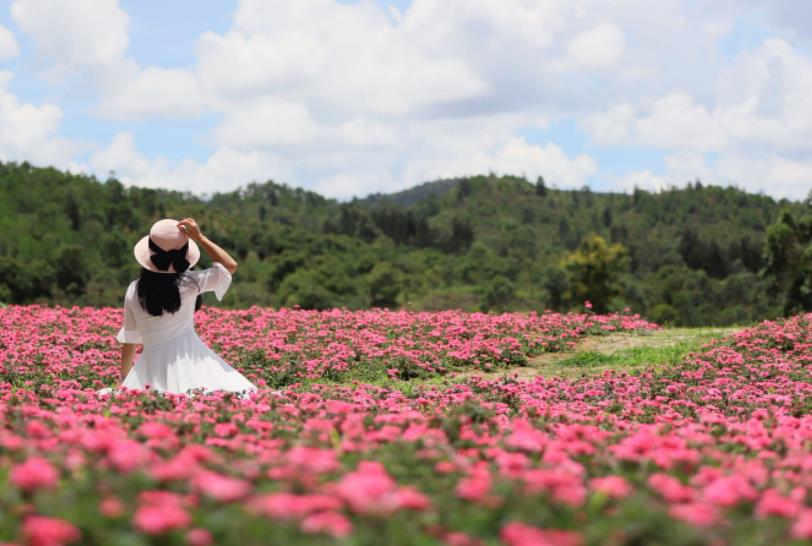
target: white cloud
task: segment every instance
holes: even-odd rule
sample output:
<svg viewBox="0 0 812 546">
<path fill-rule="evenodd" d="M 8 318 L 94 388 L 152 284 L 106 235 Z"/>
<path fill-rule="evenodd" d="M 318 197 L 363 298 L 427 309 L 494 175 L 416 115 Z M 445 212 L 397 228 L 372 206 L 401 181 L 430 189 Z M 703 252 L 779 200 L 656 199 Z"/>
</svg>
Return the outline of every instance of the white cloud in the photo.
<svg viewBox="0 0 812 546">
<path fill-rule="evenodd" d="M 264 181 L 270 179 L 284 181 L 289 178 L 291 173 L 284 167 L 280 159 L 269 153 L 247 152 L 226 148 L 219 149 L 203 162 L 188 160 L 173 162 L 160 157 L 150 160 L 137 150 L 133 137 L 128 133 L 119 133 L 113 139 L 108 147 L 95 153 L 91 158 L 90 167 L 97 172 L 115 171 L 117 177 L 126 184 L 147 187 L 192 191 L 199 194 L 230 190 L 244 185 L 250 181 Z"/>
<path fill-rule="evenodd" d="M 629 173 L 621 179 L 620 184 L 622 189 L 628 192 L 632 191 L 636 188 L 653 192 L 659 192 L 668 188 L 669 185 L 665 178 L 654 174 L 648 170 L 642 170 Z"/>
<path fill-rule="evenodd" d="M 15 0 L 11 8 L 12 17 L 23 32 L 30 36 L 35 44 L 47 78 L 67 81 L 66 85 L 83 86 L 87 92 L 98 93 L 101 102 L 94 111 L 97 115 L 116 120 L 136 120 L 152 116 L 165 117 L 186 117 L 200 114 L 205 103 L 196 77 L 188 70 L 141 66 L 126 55 L 129 42 L 129 16 L 119 5 L 118 0 Z"/>
<path fill-rule="evenodd" d="M 704 154 L 696 152 L 679 152 L 666 157 L 667 176 L 671 183 L 678 186 L 698 179 L 707 181 L 724 182 L 717 179 L 717 175 L 707 163 Z"/>
<path fill-rule="evenodd" d="M 234 108 L 226 112 L 224 122 L 214 130 L 214 137 L 218 144 L 246 148 L 305 142 L 315 137 L 319 129 L 305 106 L 299 103 L 268 97 L 247 107 Z"/>
<path fill-rule="evenodd" d="M 8 71 L 0 71 L 0 160 L 29 161 L 38 164 L 54 165 L 63 168 L 69 164 L 74 154 L 81 152 L 82 146 L 57 136 L 63 113 L 61 109 L 51 104 L 36 105 L 20 101 L 8 88 L 13 74 Z"/>
<path fill-rule="evenodd" d="M 123 62 L 118 65 L 115 77 L 106 78 L 104 93 L 97 111 L 103 117 L 120 120 L 134 120 L 152 116 L 158 116 L 166 118 L 183 117 L 193 117 L 202 113 L 204 106 L 204 99 L 196 80 L 189 71 L 178 69 L 168 69 L 153 67 L 140 68 L 133 62 Z"/>
<path fill-rule="evenodd" d="M 543 176 L 547 182 L 562 188 L 573 188 L 583 186 L 589 177 L 598 170 L 594 160 L 584 153 L 574 158 L 568 157 L 561 148 L 551 142 L 541 146 L 531 144 L 519 137 L 513 137 L 498 147 L 484 150 L 474 145 L 472 152 L 455 154 L 451 151 L 445 154 L 438 154 L 432 159 L 415 158 L 408 167 L 407 178 L 415 182 L 435 179 L 487 173 L 523 175 L 532 180 L 539 176 Z"/>
<path fill-rule="evenodd" d="M 733 184 L 753 192 L 763 191 L 775 197 L 800 200 L 806 197 L 812 187 L 812 161 L 795 160 L 773 155 L 754 157 L 733 153 L 719 159 L 716 170 L 723 181 L 727 183 Z"/>
<path fill-rule="evenodd" d="M 19 46 L 14 35 L 9 29 L 2 25 L 0 25 L 0 61 L 16 58 L 19 53 Z"/>
<path fill-rule="evenodd" d="M 99 94 L 92 114 L 118 121 L 187 117 L 218 120 L 199 140 L 211 148 L 205 160 L 172 161 L 140 153 L 127 127 L 88 161 L 94 170 L 115 170 L 132 183 L 192 189 L 199 183 L 213 189 L 231 189 L 251 179 L 277 178 L 337 196 L 396 190 L 438 177 L 487 172 L 540 175 L 562 187 L 576 187 L 604 175 L 589 154 L 575 155 L 557 143 L 554 130 L 538 144 L 519 137 L 525 130 L 548 127 L 548 120 L 576 123 L 589 134 L 592 146 L 656 148 L 667 157 L 661 173 L 643 168 L 617 181 L 654 188 L 699 177 L 708 182 L 732 181 L 752 187 L 802 184 L 812 152 L 812 59 L 787 36 L 771 38 L 731 59 L 719 50 L 719 41 L 749 21 L 736 9 L 752 0 L 727 0 L 700 4 L 677 0 L 576 0 L 568 3 L 555 0 L 415 0 L 403 11 L 375 2 L 340 3 L 334 0 L 240 0 L 228 30 L 203 33 L 196 42 L 197 61 L 186 67 L 142 66 L 129 50 L 129 18 L 116 0 L 13 0 L 12 18 L 34 44 L 47 75 L 69 76 L 84 87 L 84 94 Z M 57 137 L 61 110 L 53 105 L 26 105 L 6 90 L 1 97 L 14 103 L 6 112 L 30 108 L 35 123 L 26 148 L 43 157 L 57 157 L 69 148 Z M 0 59 L 4 50 L 0 26 Z"/>
<path fill-rule="evenodd" d="M 624 44 L 623 33 L 614 25 L 604 23 L 576 35 L 569 44 L 568 55 L 574 62 L 587 67 L 608 67 L 617 63 L 623 54 Z"/>
<path fill-rule="evenodd" d="M 332 112 L 367 112 L 388 115 L 405 115 L 434 104 L 477 97 L 489 90 L 486 82 L 469 67 L 466 59 L 444 54 L 441 50 L 428 51 L 412 40 L 405 23 L 394 28 L 383 10 L 368 4 L 345 5 L 323 0 L 305 0 L 290 2 L 243 0 L 236 14 L 234 28 L 222 36 L 210 32 L 203 35 L 198 45 L 198 75 L 205 89 L 231 106 L 233 102 L 247 96 L 267 95 L 270 91 L 289 100 L 308 101 Z"/>
<path fill-rule="evenodd" d="M 112 64 L 121 58 L 129 42 L 128 31 L 129 17 L 119 6 L 117 0 L 14 0 L 11 9 L 11 17 L 23 31 L 34 39 L 38 52 L 45 62 L 60 69 Z"/>
<path fill-rule="evenodd" d="M 90 164 L 94 171 L 103 173 L 116 172 L 116 175 L 127 180 L 145 175 L 151 167 L 149 160 L 137 152 L 132 133 L 117 133 L 107 148 L 94 153 L 90 160 Z"/>
<path fill-rule="evenodd" d="M 634 105 L 625 103 L 587 117 L 582 124 L 591 134 L 594 141 L 603 145 L 658 148 L 669 152 L 665 179 L 681 183 L 698 177 L 712 183 L 736 184 L 752 191 L 763 190 L 780 197 L 803 198 L 812 186 L 812 126 L 809 122 L 812 117 L 812 60 L 785 40 L 772 38 L 736 57 L 717 78 L 717 95 L 713 105 L 700 104 L 689 93 L 672 93 Z M 719 159 L 709 166 L 704 157 L 705 152 L 715 152 Z"/>
</svg>

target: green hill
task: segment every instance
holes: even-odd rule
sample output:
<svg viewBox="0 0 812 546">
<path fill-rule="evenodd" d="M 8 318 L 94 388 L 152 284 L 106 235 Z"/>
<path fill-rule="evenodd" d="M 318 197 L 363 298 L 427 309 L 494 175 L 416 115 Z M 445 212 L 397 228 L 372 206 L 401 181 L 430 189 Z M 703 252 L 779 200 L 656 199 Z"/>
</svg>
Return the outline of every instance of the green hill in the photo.
<svg viewBox="0 0 812 546">
<path fill-rule="evenodd" d="M 580 307 L 574 296 L 573 280 L 560 261 L 592 233 L 627 249 L 618 273 L 611 308 L 629 307 L 653 320 L 683 325 L 740 323 L 777 315 L 781 308 L 778 295 L 770 295 L 763 275 L 765 231 L 785 208 L 800 216 L 809 210 L 809 204 L 776 200 L 736 189 L 696 184 L 655 194 L 639 190 L 626 194 L 557 190 L 516 177 L 481 176 L 431 182 L 392 195 L 373 195 L 347 204 L 271 181 L 204 198 L 187 193 L 124 186 L 114 179 L 104 181 L 24 164 L 0 164 L 0 301 L 120 306 L 125 286 L 139 271 L 131 255 L 133 245 L 157 218 L 194 216 L 210 237 L 233 253 L 242 264 L 224 304 L 242 307 L 253 305 L 363 308 L 371 306 L 403 307 L 412 309 L 521 310 Z"/>
</svg>

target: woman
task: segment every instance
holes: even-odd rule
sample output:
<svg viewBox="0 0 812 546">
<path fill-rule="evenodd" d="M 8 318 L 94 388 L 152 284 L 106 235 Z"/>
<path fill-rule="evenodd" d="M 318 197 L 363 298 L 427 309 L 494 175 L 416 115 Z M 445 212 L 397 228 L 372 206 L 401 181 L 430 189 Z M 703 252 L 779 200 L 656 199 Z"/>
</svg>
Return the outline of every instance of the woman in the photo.
<svg viewBox="0 0 812 546">
<path fill-rule="evenodd" d="M 121 355 L 121 388 L 144 389 L 175 393 L 187 393 L 190 389 L 221 390 L 240 392 L 256 391 L 256 387 L 215 353 L 200 339 L 194 328 L 194 313 L 199 304 L 199 294 L 212 291 L 220 302 L 230 285 L 237 263 L 228 253 L 203 235 L 194 219 L 188 218 L 178 221 L 166 219 L 157 221 L 151 228 L 148 236 L 143 237 L 134 247 L 135 258 L 142 268 L 139 279 L 131 283 L 126 292 L 124 304 L 124 324 L 115 338 L 123 344 Z M 212 267 L 199 271 L 188 271 L 200 258 L 199 244 L 213 260 Z M 145 346 L 138 360 L 133 366 L 136 346 L 139 342 Z"/>
</svg>

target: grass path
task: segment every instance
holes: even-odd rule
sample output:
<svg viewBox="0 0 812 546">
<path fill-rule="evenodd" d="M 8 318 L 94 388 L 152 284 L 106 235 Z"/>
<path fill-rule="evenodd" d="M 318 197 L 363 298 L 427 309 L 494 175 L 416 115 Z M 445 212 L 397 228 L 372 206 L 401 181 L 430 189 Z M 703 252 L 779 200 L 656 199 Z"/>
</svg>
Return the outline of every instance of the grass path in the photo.
<svg viewBox="0 0 812 546">
<path fill-rule="evenodd" d="M 622 332 L 601 336 L 590 336 L 580 340 L 574 351 L 541 354 L 531 359 L 528 366 L 511 368 L 492 372 L 464 371 L 448 375 L 453 380 L 462 380 L 476 375 L 493 378 L 516 374 L 521 378 L 531 378 L 537 376 L 576 378 L 585 375 L 598 374 L 606 370 L 632 370 L 678 364 L 689 352 L 697 351 L 710 341 L 729 335 L 743 327 L 701 327 L 697 328 L 668 328 L 647 332 Z"/>
</svg>

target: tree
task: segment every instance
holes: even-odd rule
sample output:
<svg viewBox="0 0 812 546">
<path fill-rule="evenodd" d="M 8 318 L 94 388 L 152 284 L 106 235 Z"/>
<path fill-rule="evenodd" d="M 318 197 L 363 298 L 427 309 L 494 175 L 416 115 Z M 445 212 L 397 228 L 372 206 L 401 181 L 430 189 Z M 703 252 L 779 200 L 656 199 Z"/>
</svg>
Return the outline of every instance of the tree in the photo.
<svg viewBox="0 0 812 546">
<path fill-rule="evenodd" d="M 377 263 L 368 275 L 369 291 L 369 298 L 370 306 L 384 308 L 393 308 L 398 306 L 397 299 L 401 290 L 401 281 L 397 271 L 389 263 Z"/>
<path fill-rule="evenodd" d="M 59 251 L 55 260 L 56 276 L 57 281 L 60 288 L 71 294 L 80 294 L 84 291 L 85 285 L 90 276 L 90 271 L 86 258 L 87 254 L 85 248 L 79 245 L 64 245 Z"/>
<path fill-rule="evenodd" d="M 812 215 L 806 215 L 798 222 L 789 211 L 783 210 L 776 222 L 767 229 L 765 255 L 766 253 L 766 264 L 764 274 L 769 280 L 772 293 L 783 299 L 783 313 L 788 314 L 800 311 L 812 310 Z"/>
<path fill-rule="evenodd" d="M 547 190 L 543 176 L 538 176 L 535 186 L 535 192 L 538 197 L 543 197 L 547 194 Z"/>
<path fill-rule="evenodd" d="M 613 217 L 612 212 L 609 206 L 605 206 L 603 210 L 602 217 L 603 226 L 607 228 L 611 226 L 613 221 Z"/>
<path fill-rule="evenodd" d="M 627 255 L 626 249 L 620 243 L 608 244 L 600 235 L 592 234 L 583 238 L 578 248 L 563 259 L 561 265 L 570 274 L 570 287 L 568 295 L 571 303 L 579 304 L 587 300 L 591 302 L 596 313 L 607 313 L 610 299 L 619 293 L 618 280 L 619 274 L 628 268 Z"/>
<path fill-rule="evenodd" d="M 514 297 L 515 291 L 515 284 L 509 279 L 502 275 L 497 275 L 487 284 L 482 300 L 481 307 L 483 311 L 496 310 L 505 310 L 510 300 Z"/>
<path fill-rule="evenodd" d="M 464 178 L 459 181 L 458 185 L 457 198 L 458 202 L 462 202 L 465 198 L 469 196 L 471 192 L 471 183 L 468 178 Z"/>
</svg>

